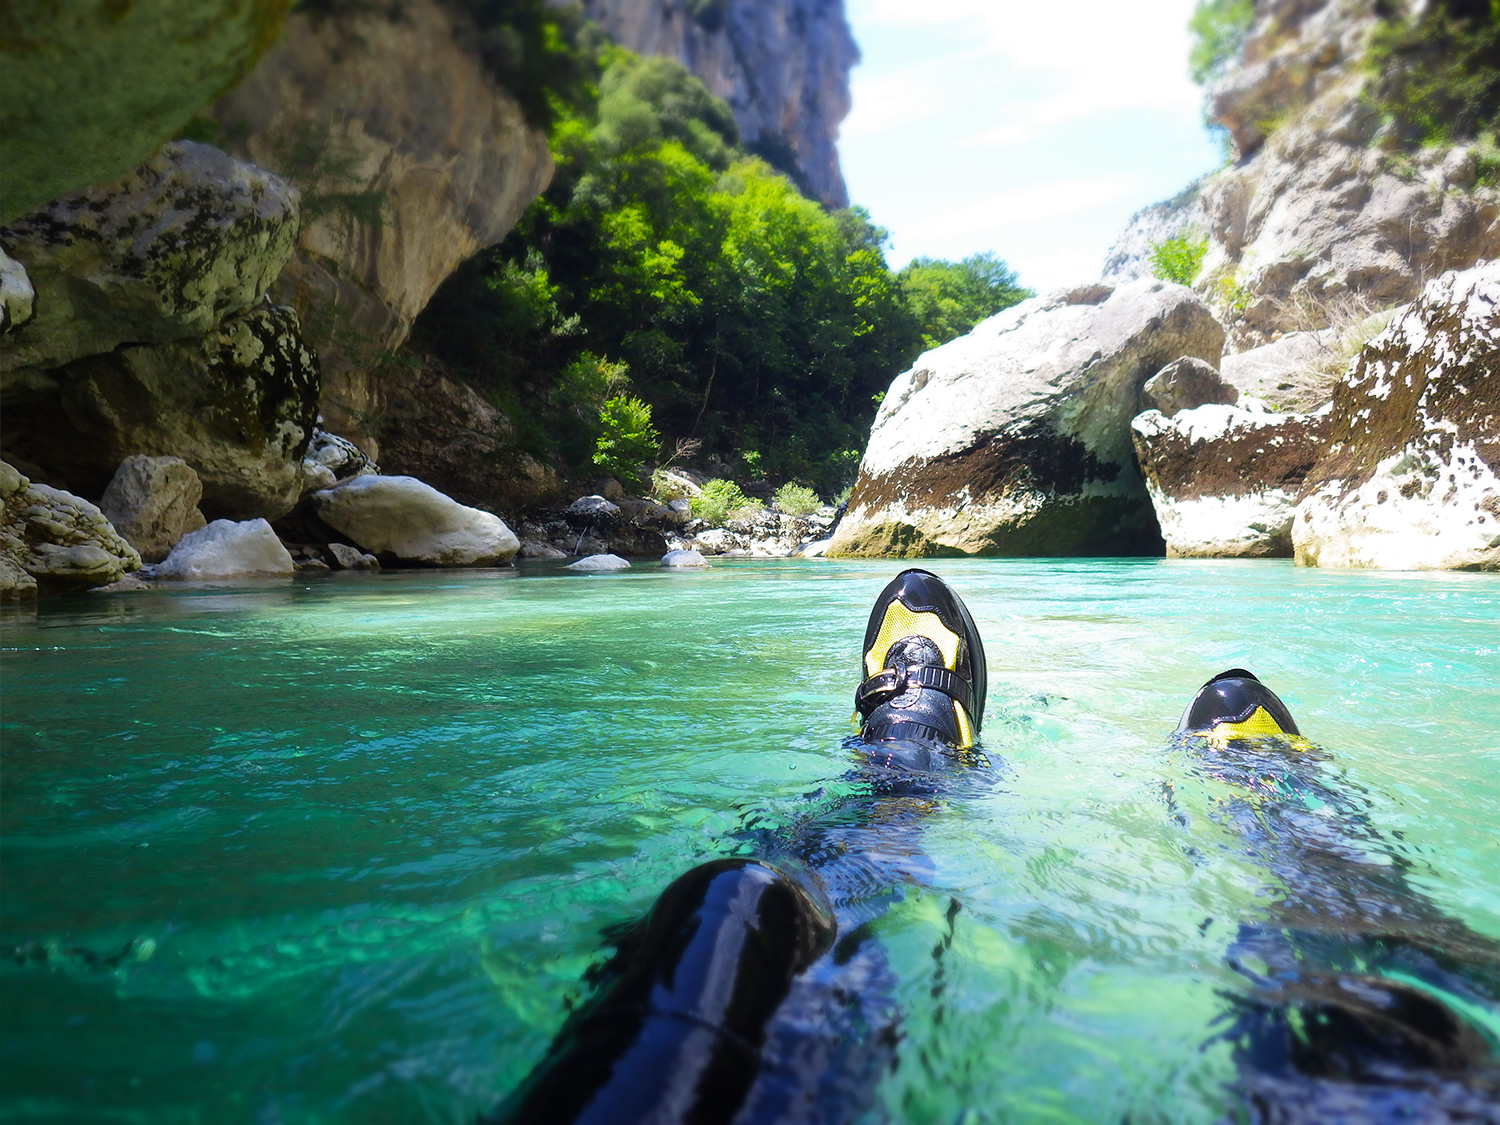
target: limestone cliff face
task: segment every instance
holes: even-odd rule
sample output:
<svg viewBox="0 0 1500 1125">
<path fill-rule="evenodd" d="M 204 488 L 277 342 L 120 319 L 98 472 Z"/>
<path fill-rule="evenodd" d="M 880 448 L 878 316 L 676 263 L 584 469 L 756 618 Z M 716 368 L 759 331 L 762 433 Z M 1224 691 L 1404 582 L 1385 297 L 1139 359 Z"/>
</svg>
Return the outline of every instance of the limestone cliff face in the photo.
<svg viewBox="0 0 1500 1125">
<path fill-rule="evenodd" d="M 830 206 L 846 206 L 848 200 L 835 146 L 839 125 L 851 107 L 847 72 L 858 60 L 858 50 L 845 18 L 843 0 L 584 0 L 583 10 L 620 44 L 639 54 L 674 57 L 731 106 L 745 143 L 766 155 L 783 154 L 793 158 L 808 191 Z"/>
<path fill-rule="evenodd" d="M 350 5 L 327 17 L 300 12 L 289 18 L 285 36 L 243 83 L 213 110 L 233 149 L 260 166 L 279 171 L 303 189 L 303 223 L 297 252 L 274 290 L 278 299 L 295 306 L 323 361 L 326 426 L 377 452 L 375 424 L 385 407 L 378 365 L 406 339 L 411 324 L 441 282 L 467 257 L 502 239 L 549 181 L 553 167 L 545 135 L 527 124 L 517 102 L 488 75 L 475 49 L 472 25 L 436 0 L 410 0 L 396 9 L 380 5 Z"/>
<path fill-rule="evenodd" d="M 1476 152 L 1466 144 L 1421 148 L 1402 142 L 1369 97 L 1368 45 L 1381 17 L 1379 0 L 1265 0 L 1255 5 L 1256 18 L 1239 60 L 1209 89 L 1209 116 L 1228 130 L 1239 154 L 1238 162 L 1204 181 L 1196 199 L 1175 200 L 1170 231 L 1157 221 L 1166 205 L 1145 211 L 1113 253 L 1107 271 L 1112 280 L 1148 269 L 1131 238 L 1153 240 L 1191 228 L 1209 239 L 1196 287 L 1230 328 L 1231 351 L 1254 347 L 1290 331 L 1323 329 L 1414 299 L 1427 279 L 1500 255 L 1500 191 L 1478 183 Z M 1407 4 L 1386 2 L 1383 7 L 1403 11 Z"/>
</svg>

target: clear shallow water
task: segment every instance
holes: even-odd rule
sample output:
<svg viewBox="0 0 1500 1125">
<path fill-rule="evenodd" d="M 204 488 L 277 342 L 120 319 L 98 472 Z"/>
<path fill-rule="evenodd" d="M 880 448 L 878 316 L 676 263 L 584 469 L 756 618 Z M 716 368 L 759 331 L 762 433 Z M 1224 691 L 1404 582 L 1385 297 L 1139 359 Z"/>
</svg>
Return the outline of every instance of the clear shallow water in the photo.
<svg viewBox="0 0 1500 1125">
<path fill-rule="evenodd" d="M 602 958 L 600 930 L 638 916 L 670 880 L 701 860 L 749 847 L 739 828 L 787 825 L 818 806 L 804 794 L 838 781 L 864 615 L 897 564 L 743 561 L 691 575 L 640 567 L 626 575 L 587 577 L 546 570 L 381 576 L 272 586 L 88 596 L 0 616 L 0 953 L 0 1119 L 79 1121 L 470 1121 L 527 1073 L 582 990 L 580 974 Z M 929 870 L 876 923 L 903 1015 L 898 1067 L 882 1081 L 877 1116 L 903 1121 L 1197 1121 L 1219 1117 L 1234 1069 L 1227 1045 L 1210 1041 L 1243 979 L 1224 964 L 1239 921 L 1267 914 L 1279 887 L 1218 810 L 1233 793 L 1166 739 L 1188 697 L 1210 673 L 1235 664 L 1252 668 L 1283 695 L 1306 735 L 1328 750 L 1323 779 L 1353 792 L 1420 892 L 1480 933 L 1500 940 L 1500 587 L 1493 575 L 1337 574 L 1253 562 L 947 560 L 934 564 L 971 606 L 988 648 L 992 692 L 984 733 L 999 783 L 946 801 L 922 825 Z"/>
</svg>

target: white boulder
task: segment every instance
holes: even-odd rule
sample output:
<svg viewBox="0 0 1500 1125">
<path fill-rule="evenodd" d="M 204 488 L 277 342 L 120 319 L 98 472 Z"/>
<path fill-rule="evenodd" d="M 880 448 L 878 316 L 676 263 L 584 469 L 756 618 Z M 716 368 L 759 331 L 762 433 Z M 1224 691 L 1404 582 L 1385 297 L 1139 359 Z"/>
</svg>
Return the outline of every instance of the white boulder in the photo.
<svg viewBox="0 0 1500 1125">
<path fill-rule="evenodd" d="M 519 540 L 497 515 L 461 504 L 419 480 L 405 476 L 361 475 L 335 487 L 312 494 L 319 518 L 370 553 L 392 556 L 399 560 L 442 566 L 494 566 L 508 562 L 519 552 Z"/>
<path fill-rule="evenodd" d="M 709 565 L 706 559 L 699 551 L 691 549 L 676 549 L 668 552 L 662 556 L 660 565 L 669 568 L 704 568 Z"/>
<path fill-rule="evenodd" d="M 625 559 L 613 554 L 596 554 L 581 559 L 569 565 L 564 569 L 582 572 L 596 573 L 622 571 L 630 568 L 630 563 Z"/>
<path fill-rule="evenodd" d="M 164 561 L 153 569 L 154 577 L 194 581 L 233 579 L 246 577 L 289 576 L 294 573 L 294 560 L 264 518 L 246 521 L 216 520 L 201 529 L 185 534 Z"/>
</svg>

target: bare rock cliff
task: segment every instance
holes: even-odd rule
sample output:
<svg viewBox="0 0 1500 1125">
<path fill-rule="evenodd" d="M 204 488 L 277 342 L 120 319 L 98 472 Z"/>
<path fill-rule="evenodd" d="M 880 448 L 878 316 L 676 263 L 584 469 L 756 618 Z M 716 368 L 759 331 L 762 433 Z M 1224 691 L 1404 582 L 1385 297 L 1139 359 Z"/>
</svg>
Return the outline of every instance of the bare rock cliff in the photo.
<svg viewBox="0 0 1500 1125">
<path fill-rule="evenodd" d="M 731 107 L 745 143 L 778 165 L 792 164 L 806 191 L 830 206 L 847 206 L 848 200 L 835 146 L 840 123 L 850 110 L 848 72 L 858 60 L 858 51 L 845 17 L 843 0 L 584 0 L 583 11 L 620 44 L 637 53 L 676 58 Z"/>
<path fill-rule="evenodd" d="M 405 340 L 413 321 L 441 282 L 465 259 L 503 238 L 551 178 L 552 162 L 544 133 L 527 125 L 518 102 L 489 76 L 473 46 L 476 36 L 465 18 L 435 0 L 410 0 L 397 8 L 351 4 L 328 16 L 298 12 L 288 20 L 285 36 L 243 83 L 213 110 L 234 152 L 295 182 L 303 191 L 303 222 L 297 250 L 275 289 L 276 298 L 295 307 L 324 364 L 323 412 L 329 429 L 352 438 L 373 454 L 377 448 L 372 423 L 385 409 L 379 366 Z"/>
<path fill-rule="evenodd" d="M 1288 330 L 1314 329 L 1414 299 L 1427 279 L 1500 255 L 1500 191 L 1478 182 L 1475 150 L 1463 144 L 1420 148 L 1401 142 L 1371 100 L 1367 50 L 1379 18 L 1376 0 L 1273 0 L 1256 6 L 1256 20 L 1239 63 L 1210 92 L 1210 115 L 1228 129 L 1241 155 L 1239 163 L 1209 179 L 1200 198 L 1210 243 L 1197 286 L 1231 327 L 1232 350 L 1262 343 Z"/>
</svg>

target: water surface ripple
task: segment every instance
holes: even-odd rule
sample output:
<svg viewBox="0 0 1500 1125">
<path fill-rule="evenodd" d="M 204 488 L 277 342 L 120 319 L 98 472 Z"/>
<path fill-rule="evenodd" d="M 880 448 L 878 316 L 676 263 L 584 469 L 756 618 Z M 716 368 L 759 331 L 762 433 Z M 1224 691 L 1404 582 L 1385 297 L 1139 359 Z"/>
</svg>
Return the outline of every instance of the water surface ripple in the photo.
<svg viewBox="0 0 1500 1125">
<path fill-rule="evenodd" d="M 898 564 L 744 560 L 688 575 L 649 568 L 590 578 L 539 566 L 515 572 L 423 573 L 72 598 L 0 611 L 0 881 L 0 1119 L 17 1121 L 268 1122 L 470 1121 L 524 1077 L 581 993 L 580 975 L 604 956 L 600 932 L 638 916 L 670 880 L 704 859 L 745 850 L 836 805 L 850 759 L 843 748 L 866 611 Z M 875 1121 L 1214 1121 L 1236 1072 L 1227 1043 L 1211 1042 L 1247 981 L 1230 966 L 1242 924 L 1275 919 L 1288 894 L 1277 859 L 1247 842 L 1231 814 L 1235 785 L 1167 738 L 1189 696 L 1212 671 L 1246 665 L 1273 686 L 1325 754 L 1319 782 L 1351 796 L 1370 863 L 1398 861 L 1413 893 L 1487 940 L 1500 935 L 1500 582 L 1493 575 L 1326 573 L 1278 563 L 1139 560 L 945 560 L 933 565 L 969 603 L 989 650 L 991 700 L 984 735 L 997 781 L 958 790 L 920 823 L 921 873 L 873 923 L 900 1016 L 898 1065 L 881 1080 Z"/>
</svg>

